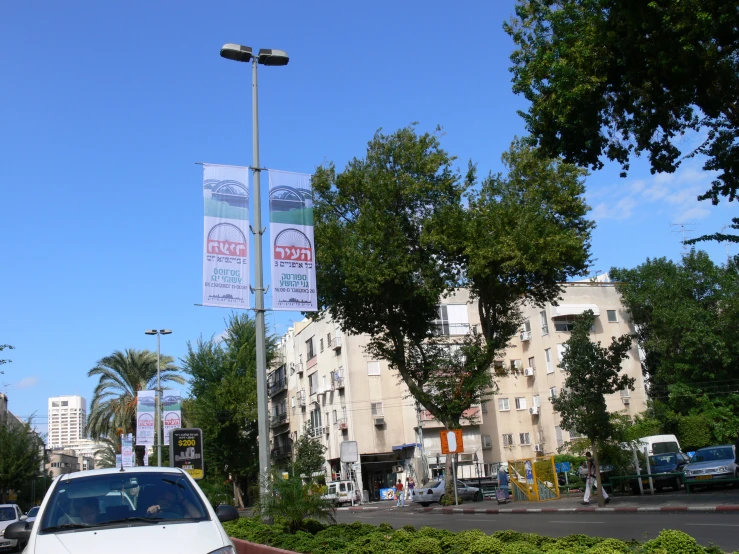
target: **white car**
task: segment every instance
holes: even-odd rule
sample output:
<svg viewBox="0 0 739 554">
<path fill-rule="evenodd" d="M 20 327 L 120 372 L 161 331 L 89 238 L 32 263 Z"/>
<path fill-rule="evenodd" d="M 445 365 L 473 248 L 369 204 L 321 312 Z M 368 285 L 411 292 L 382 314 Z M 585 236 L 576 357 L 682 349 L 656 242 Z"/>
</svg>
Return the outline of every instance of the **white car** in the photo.
<svg viewBox="0 0 739 554">
<path fill-rule="evenodd" d="M 39 506 L 35 506 L 29 510 L 23 519 L 24 521 L 31 522 L 35 521 L 35 519 L 37 515 L 40 508 Z"/>
<path fill-rule="evenodd" d="M 235 507 L 223 505 L 214 510 L 203 493 L 187 473 L 178 468 L 136 467 L 124 470 L 116 469 L 93 470 L 62 475 L 56 478 L 46 495 L 35 520 L 28 523 L 22 521 L 9 526 L 5 535 L 27 544 L 25 552 L 35 554 L 81 554 L 100 551 L 106 554 L 130 554 L 131 549 L 143 549 L 148 552 L 184 552 L 196 554 L 235 554 L 235 549 L 220 522 L 239 518 Z"/>
<path fill-rule="evenodd" d="M 423 486 L 416 487 L 416 492 L 413 497 L 413 501 L 418 503 L 422 506 L 427 506 L 433 502 L 440 502 L 441 497 L 445 492 L 445 482 L 443 479 L 430 482 Z M 458 480 L 457 483 L 457 494 L 459 499 L 465 501 L 482 501 L 482 493 L 478 488 L 470 486 L 463 482 Z"/>
<path fill-rule="evenodd" d="M 18 540 L 10 538 L 5 536 L 6 529 L 12 524 L 21 520 L 22 512 L 16 504 L 0 504 L 0 552 L 11 551 L 15 551 L 18 545 Z"/>
</svg>

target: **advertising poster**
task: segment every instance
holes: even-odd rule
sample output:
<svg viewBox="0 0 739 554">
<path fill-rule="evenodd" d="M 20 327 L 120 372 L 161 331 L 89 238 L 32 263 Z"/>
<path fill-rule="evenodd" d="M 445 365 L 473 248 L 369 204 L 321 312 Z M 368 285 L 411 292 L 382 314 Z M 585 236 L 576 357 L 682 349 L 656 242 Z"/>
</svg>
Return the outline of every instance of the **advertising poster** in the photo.
<svg viewBox="0 0 739 554">
<path fill-rule="evenodd" d="M 294 311 L 317 311 L 314 237 L 313 232 L 313 198 L 311 188 L 311 175 L 305 174 L 269 170 L 270 230 L 273 310 Z"/>
<path fill-rule="evenodd" d="M 127 435 L 122 435 L 121 440 L 121 447 L 122 467 L 133 467 L 135 464 L 135 459 L 133 443 L 133 437 L 131 433 Z"/>
<path fill-rule="evenodd" d="M 116 454 L 116 466 L 117 468 L 121 468 L 122 466 L 122 454 Z"/>
<path fill-rule="evenodd" d="M 249 309 L 249 251 L 248 247 L 249 227 L 249 201 L 248 168 L 242 167 L 204 164 L 203 194 L 204 198 L 204 238 L 202 304 L 208 306 Z"/>
<path fill-rule="evenodd" d="M 137 395 L 137 417 L 136 440 L 136 445 L 154 446 L 156 413 L 156 391 L 150 390 L 148 391 L 139 391 Z"/>
<path fill-rule="evenodd" d="M 202 429 L 178 429 L 172 430 L 170 439 L 171 445 L 170 450 L 170 466 L 180 468 L 189 473 L 193 479 L 202 479 L 204 475 L 203 442 Z"/>
<path fill-rule="evenodd" d="M 163 445 L 169 445 L 170 430 L 181 428 L 181 395 L 180 391 L 166 390 L 163 392 L 162 407 L 163 429 L 164 430 Z"/>
</svg>

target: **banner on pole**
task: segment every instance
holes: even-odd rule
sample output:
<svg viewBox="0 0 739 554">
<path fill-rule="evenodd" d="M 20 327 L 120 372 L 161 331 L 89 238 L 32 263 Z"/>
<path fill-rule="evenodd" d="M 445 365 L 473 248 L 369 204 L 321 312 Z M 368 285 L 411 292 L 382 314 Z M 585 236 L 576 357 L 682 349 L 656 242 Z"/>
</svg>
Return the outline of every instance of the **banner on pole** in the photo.
<svg viewBox="0 0 739 554">
<path fill-rule="evenodd" d="M 243 167 L 203 164 L 204 222 L 204 239 L 202 305 L 208 306 L 249 309 L 249 265 L 248 261 L 249 201 L 248 168 Z"/>
<path fill-rule="evenodd" d="M 133 443 L 133 437 L 130 433 L 127 435 L 123 435 L 121 438 L 121 445 L 122 467 L 133 467 L 135 464 L 135 459 Z"/>
<path fill-rule="evenodd" d="M 167 390 L 163 392 L 164 396 L 162 403 L 162 411 L 164 435 L 163 444 L 167 446 L 169 445 L 170 430 L 181 428 L 181 395 L 180 391 Z"/>
<path fill-rule="evenodd" d="M 272 286 L 273 310 L 294 311 L 317 311 L 317 304 L 313 218 L 313 200 L 311 186 L 311 175 L 273 170 L 269 170 L 270 228 L 271 257 L 272 261 Z"/>
<path fill-rule="evenodd" d="M 150 446 L 154 445 L 155 429 L 156 415 L 155 417 L 156 407 L 156 391 L 139 391 L 137 395 L 137 417 L 136 440 L 136 445 Z"/>
</svg>

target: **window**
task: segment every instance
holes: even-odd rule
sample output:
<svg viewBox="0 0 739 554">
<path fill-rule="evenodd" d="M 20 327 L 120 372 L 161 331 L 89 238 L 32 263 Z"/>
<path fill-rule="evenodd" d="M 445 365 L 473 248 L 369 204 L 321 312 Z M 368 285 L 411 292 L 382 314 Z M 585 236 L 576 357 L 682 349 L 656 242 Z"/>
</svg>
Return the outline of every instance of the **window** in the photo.
<svg viewBox="0 0 739 554">
<path fill-rule="evenodd" d="M 372 402 L 371 405 L 371 412 L 373 417 L 378 416 L 383 416 L 383 403 L 381 402 Z"/>
<path fill-rule="evenodd" d="M 557 426 L 555 426 L 555 438 L 557 443 L 557 447 L 559 448 L 563 446 L 564 442 L 561 427 Z"/>
<path fill-rule="evenodd" d="M 55 407 L 59 407 L 59 401 L 52 401 L 52 406 Z"/>
<path fill-rule="evenodd" d="M 546 350 L 545 348 L 545 354 L 546 366 L 547 374 L 550 374 L 554 372 L 554 370 L 551 353 L 551 348 L 547 348 Z"/>
<path fill-rule="evenodd" d="M 545 310 L 540 311 L 540 317 L 542 333 L 543 336 L 548 334 L 549 330 L 548 327 L 548 323 Z"/>
<path fill-rule="evenodd" d="M 523 328 L 523 332 L 528 333 L 530 334 L 531 330 L 531 327 L 530 320 L 526 320 L 524 323 Z"/>
<path fill-rule="evenodd" d="M 516 397 L 515 400 L 515 405 L 517 410 L 525 410 L 527 407 L 526 398 L 524 397 Z"/>
<path fill-rule="evenodd" d="M 61 401 L 61 406 L 63 407 L 68 406 L 68 401 Z"/>
<path fill-rule="evenodd" d="M 324 342 L 321 338 L 319 342 L 320 352 L 323 352 L 324 350 Z"/>
<path fill-rule="evenodd" d="M 327 344 L 330 348 L 332 346 L 332 342 L 331 333 L 327 333 Z"/>
<path fill-rule="evenodd" d="M 438 317 L 435 323 L 436 328 L 435 333 L 438 335 L 454 336 L 467 334 L 469 327 L 469 323 L 466 304 L 443 304 L 439 306 Z"/>
<path fill-rule="evenodd" d="M 504 434 L 502 435 L 503 439 L 503 445 L 504 447 L 508 446 L 509 447 L 513 446 L 513 435 L 511 434 Z"/>
<path fill-rule="evenodd" d="M 533 406 L 538 407 L 540 407 L 541 406 L 540 401 L 540 396 L 538 395 L 534 395 L 533 398 Z"/>
<path fill-rule="evenodd" d="M 577 315 L 568 315 L 566 316 L 560 316 L 554 319 L 555 323 L 555 330 L 558 332 L 570 332 L 574 329 L 574 325 L 578 317 Z M 590 328 L 591 332 L 594 331 L 594 324 Z"/>
<path fill-rule="evenodd" d="M 487 413 L 488 411 L 487 406 L 487 402 L 482 402 L 481 405 L 481 409 L 482 413 Z"/>
<path fill-rule="evenodd" d="M 614 323 L 618 322 L 617 314 L 616 310 L 607 310 L 607 319 L 609 323 Z"/>
<path fill-rule="evenodd" d="M 319 385 L 319 381 L 317 372 L 315 372 L 309 375 L 309 388 L 310 394 L 314 394 L 317 393 L 318 387 Z"/>
<path fill-rule="evenodd" d="M 557 388 L 555 387 L 551 387 L 549 390 L 549 397 L 552 399 L 556 399 L 557 397 Z"/>
<path fill-rule="evenodd" d="M 509 403 L 509 399 L 507 398 L 500 398 L 498 399 L 499 409 L 501 411 L 508 411 L 510 410 Z"/>
<path fill-rule="evenodd" d="M 530 357 L 529 359 L 528 357 L 528 367 L 534 369 L 536 368 L 535 363 L 535 359 L 534 357 Z"/>
<path fill-rule="evenodd" d="M 317 407 L 311 411 L 311 425 L 313 432 L 313 436 L 318 436 L 321 432 L 322 426 L 322 422 L 320 409 Z"/>
<path fill-rule="evenodd" d="M 630 398 L 630 390 L 627 388 L 620 391 L 620 397 L 623 398 Z"/>
<path fill-rule="evenodd" d="M 559 362 L 561 363 L 562 361 L 567 348 L 566 344 L 562 343 L 561 344 L 557 344 L 557 350 Z"/>
<path fill-rule="evenodd" d="M 380 362 L 378 361 L 368 361 L 367 363 L 368 375 L 373 376 L 379 376 L 380 374 Z"/>
<path fill-rule="evenodd" d="M 529 445 L 531 444 L 530 437 L 530 433 L 526 432 L 528 433 L 519 433 L 519 441 L 521 445 Z"/>
<path fill-rule="evenodd" d="M 307 360 L 310 360 L 315 357 L 314 346 L 314 337 L 311 337 L 311 338 L 307 340 L 305 344 L 306 344 Z"/>
<path fill-rule="evenodd" d="M 492 440 L 491 436 L 487 435 L 481 435 L 482 448 L 485 449 L 491 449 L 492 447 Z"/>
</svg>

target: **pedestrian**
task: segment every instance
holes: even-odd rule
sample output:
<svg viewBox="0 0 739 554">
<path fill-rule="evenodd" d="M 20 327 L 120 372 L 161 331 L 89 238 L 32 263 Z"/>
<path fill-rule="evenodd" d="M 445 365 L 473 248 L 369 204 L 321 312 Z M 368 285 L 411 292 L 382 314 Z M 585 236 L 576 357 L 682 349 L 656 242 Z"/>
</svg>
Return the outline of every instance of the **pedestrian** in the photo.
<svg viewBox="0 0 739 554">
<path fill-rule="evenodd" d="M 589 501 L 591 494 L 591 489 L 595 484 L 597 479 L 596 474 L 596 468 L 595 463 L 590 452 L 586 452 L 587 470 L 587 476 L 585 488 L 585 493 L 582 504 L 586 505 L 590 503 Z M 610 503 L 610 499 L 604 489 L 602 489 L 601 493 L 606 504 Z"/>
<path fill-rule="evenodd" d="M 410 477 L 409 481 L 408 482 L 408 488 L 411 501 L 414 501 L 415 487 L 415 483 L 413 477 Z"/>
<path fill-rule="evenodd" d="M 396 507 L 405 507 L 404 487 L 401 479 L 398 479 L 395 489 L 396 493 L 397 502 Z"/>
<path fill-rule="evenodd" d="M 509 480 L 506 466 L 501 465 L 498 472 L 498 488 L 505 492 L 505 498 L 507 502 L 509 495 Z"/>
</svg>

